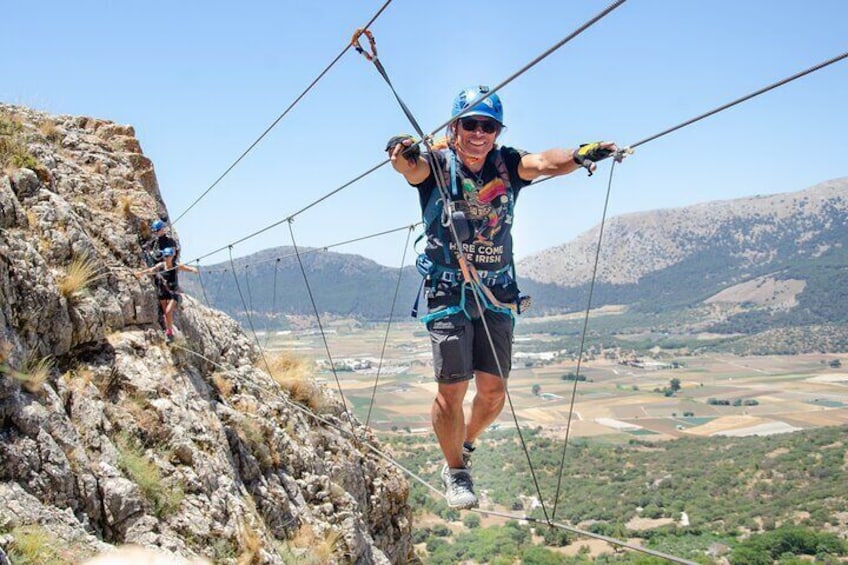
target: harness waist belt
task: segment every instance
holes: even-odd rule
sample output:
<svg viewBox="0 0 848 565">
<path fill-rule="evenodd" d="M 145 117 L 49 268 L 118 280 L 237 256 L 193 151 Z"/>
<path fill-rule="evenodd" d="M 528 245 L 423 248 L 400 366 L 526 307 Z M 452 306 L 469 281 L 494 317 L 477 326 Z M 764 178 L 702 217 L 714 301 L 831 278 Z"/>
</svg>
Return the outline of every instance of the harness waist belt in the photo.
<svg viewBox="0 0 848 565">
<path fill-rule="evenodd" d="M 476 270 L 480 280 L 485 286 L 492 287 L 508 284 L 514 280 L 511 273 L 511 265 L 508 265 L 498 270 L 490 271 Z M 463 282 L 463 277 L 462 272 L 458 269 L 447 268 L 440 265 L 433 264 L 431 277 L 437 280 L 451 284 L 458 284 Z"/>
</svg>

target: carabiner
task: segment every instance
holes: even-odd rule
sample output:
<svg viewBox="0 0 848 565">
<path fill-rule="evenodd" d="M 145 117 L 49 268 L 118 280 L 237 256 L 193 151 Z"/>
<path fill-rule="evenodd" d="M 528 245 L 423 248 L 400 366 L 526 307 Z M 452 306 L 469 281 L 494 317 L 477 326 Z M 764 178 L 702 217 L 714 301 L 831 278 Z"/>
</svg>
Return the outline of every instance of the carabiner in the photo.
<svg viewBox="0 0 848 565">
<path fill-rule="evenodd" d="M 369 62 L 377 59 L 376 43 L 373 35 L 370 30 L 362 28 L 358 28 L 354 33 L 351 40 L 351 45 L 355 48 L 357 52 L 364 56 Z M 360 38 L 363 34 L 366 36 L 369 42 L 371 51 L 368 51 L 359 44 Z"/>
</svg>

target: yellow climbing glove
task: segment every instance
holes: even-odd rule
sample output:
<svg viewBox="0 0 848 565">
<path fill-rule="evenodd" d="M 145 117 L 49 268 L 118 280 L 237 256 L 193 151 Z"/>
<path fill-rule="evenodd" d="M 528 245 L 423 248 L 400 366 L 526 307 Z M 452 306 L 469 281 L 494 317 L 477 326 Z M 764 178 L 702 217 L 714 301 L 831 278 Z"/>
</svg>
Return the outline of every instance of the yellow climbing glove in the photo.
<svg viewBox="0 0 848 565">
<path fill-rule="evenodd" d="M 611 149 L 600 146 L 602 142 L 593 142 L 586 144 L 581 144 L 578 149 L 573 152 L 573 159 L 575 163 L 585 168 L 589 171 L 589 176 L 593 175 L 592 166 L 597 162 L 607 158 L 615 152 Z"/>
</svg>

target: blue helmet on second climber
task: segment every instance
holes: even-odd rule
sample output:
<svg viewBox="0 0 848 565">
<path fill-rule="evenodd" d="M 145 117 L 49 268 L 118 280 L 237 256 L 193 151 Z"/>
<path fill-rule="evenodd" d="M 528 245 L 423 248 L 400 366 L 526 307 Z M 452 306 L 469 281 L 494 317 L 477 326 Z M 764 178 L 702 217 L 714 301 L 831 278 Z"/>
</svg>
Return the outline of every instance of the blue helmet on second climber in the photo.
<svg viewBox="0 0 848 565">
<path fill-rule="evenodd" d="M 462 116 L 485 116 L 493 119 L 503 126 L 503 107 L 499 96 L 495 93 L 475 105 L 467 112 Z M 490 87 L 481 85 L 463 89 L 454 100 L 451 114 L 451 118 L 455 118 L 467 108 L 471 102 L 490 91 Z"/>
</svg>

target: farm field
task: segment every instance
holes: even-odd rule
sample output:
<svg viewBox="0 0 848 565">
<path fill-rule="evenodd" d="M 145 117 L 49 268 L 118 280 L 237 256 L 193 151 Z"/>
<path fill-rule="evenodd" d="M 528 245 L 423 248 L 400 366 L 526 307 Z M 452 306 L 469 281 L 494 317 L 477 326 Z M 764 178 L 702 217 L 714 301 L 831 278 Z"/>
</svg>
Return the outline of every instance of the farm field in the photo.
<svg viewBox="0 0 848 565">
<path fill-rule="evenodd" d="M 522 427 L 540 427 L 553 434 L 563 433 L 570 417 L 572 437 L 601 437 L 609 441 L 626 441 L 635 436 L 659 440 L 683 437 L 767 435 L 817 427 L 848 424 L 848 355 L 821 354 L 747 357 L 714 354 L 699 356 L 663 354 L 662 358 L 618 358 L 611 354 L 591 356 L 580 364 L 580 381 L 562 379 L 565 375 L 577 373 L 577 362 L 567 352 L 543 349 L 550 335 L 530 333 L 534 325 L 518 325 L 509 391 L 516 418 Z M 429 340 L 420 323 L 393 323 L 387 334 L 385 324 L 366 325 L 350 320 L 338 320 L 325 324 L 326 348 L 320 334 L 310 329 L 259 335 L 270 351 L 277 351 L 313 360 L 317 379 L 336 394 L 340 388 L 357 418 L 378 430 L 429 434 L 429 408 L 436 389 L 432 376 Z M 495 426 L 515 426 L 508 404 Z M 674 378 L 680 383 L 675 395 L 663 394 Z M 328 348 L 336 368 L 335 376 L 329 367 Z"/>
</svg>

